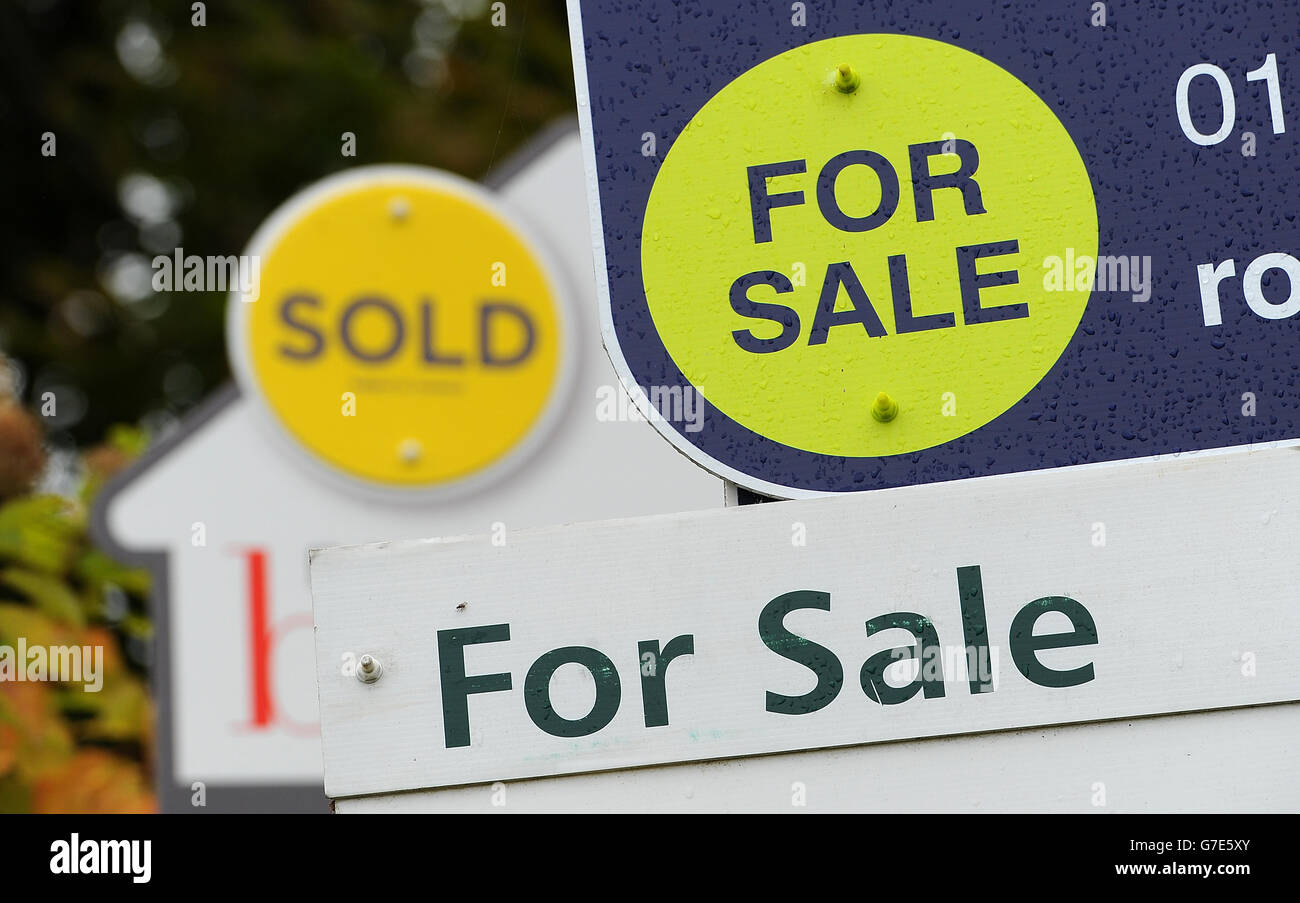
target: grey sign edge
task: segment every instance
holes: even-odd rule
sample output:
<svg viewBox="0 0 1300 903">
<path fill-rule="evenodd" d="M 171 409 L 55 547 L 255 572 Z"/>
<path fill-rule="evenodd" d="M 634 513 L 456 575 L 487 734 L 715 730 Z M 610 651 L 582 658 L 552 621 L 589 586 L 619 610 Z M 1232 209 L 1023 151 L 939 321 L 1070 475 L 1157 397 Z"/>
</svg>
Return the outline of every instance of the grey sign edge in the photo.
<svg viewBox="0 0 1300 903">
<path fill-rule="evenodd" d="M 212 392 L 183 417 L 173 430 L 149 447 L 137 460 L 107 482 L 97 495 L 90 514 L 88 527 L 92 543 L 118 560 L 148 570 L 151 576 L 149 605 L 153 626 L 149 672 L 149 681 L 156 714 L 154 778 L 160 813 L 325 813 L 331 810 L 322 779 L 319 784 L 204 784 L 205 806 L 192 805 L 193 789 L 176 782 L 173 740 L 170 637 L 169 556 L 166 550 L 128 548 L 119 544 L 108 529 L 107 512 L 114 498 L 240 398 L 242 393 L 231 380 Z M 575 115 L 558 118 L 524 143 L 523 147 L 490 170 L 479 182 L 495 192 L 561 140 L 579 131 Z M 572 274 L 579 279 L 587 274 Z"/>
</svg>

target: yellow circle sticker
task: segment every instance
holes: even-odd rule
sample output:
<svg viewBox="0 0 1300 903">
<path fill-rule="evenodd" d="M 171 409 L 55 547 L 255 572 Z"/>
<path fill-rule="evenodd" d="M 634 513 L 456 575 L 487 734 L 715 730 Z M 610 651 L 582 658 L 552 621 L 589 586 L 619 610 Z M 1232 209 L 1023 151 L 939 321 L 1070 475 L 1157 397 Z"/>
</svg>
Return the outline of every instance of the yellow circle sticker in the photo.
<svg viewBox="0 0 1300 903">
<path fill-rule="evenodd" d="M 485 190 L 458 178 L 421 167 L 365 167 L 322 181 L 289 201 L 269 219 L 253 240 L 249 255 L 259 273 L 256 293 L 232 296 L 227 325 L 236 375 L 296 444 L 334 471 L 362 484 L 398 490 L 437 490 L 479 481 L 525 453 L 554 419 L 569 375 L 570 326 L 553 273 L 537 245 Z"/>
<path fill-rule="evenodd" d="M 1095 258 L 1099 239 L 1095 201 L 1084 163 L 1068 132 L 1047 105 L 1015 76 L 977 54 L 931 39 L 886 33 L 836 37 L 790 50 L 758 64 L 722 89 L 694 116 L 670 149 L 652 188 L 642 232 L 642 269 L 648 309 L 668 354 L 710 405 L 759 435 L 791 447 L 827 455 L 870 457 L 919 451 L 956 439 L 990 422 L 1024 397 L 1056 363 L 1080 323 L 1090 293 L 1044 279 L 1046 261 Z"/>
</svg>

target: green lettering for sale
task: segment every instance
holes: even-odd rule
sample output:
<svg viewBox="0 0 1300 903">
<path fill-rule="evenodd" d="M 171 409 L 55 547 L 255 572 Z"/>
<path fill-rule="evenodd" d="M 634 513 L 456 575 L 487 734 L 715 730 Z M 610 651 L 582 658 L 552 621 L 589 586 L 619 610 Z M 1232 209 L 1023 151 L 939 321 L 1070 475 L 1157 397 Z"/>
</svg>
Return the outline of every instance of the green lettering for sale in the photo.
<svg viewBox="0 0 1300 903">
<path fill-rule="evenodd" d="M 468 695 L 507 690 L 512 688 L 511 676 L 507 673 L 467 676 L 465 669 L 464 646 L 469 645 L 510 641 L 509 624 L 499 624 L 461 630 L 438 630 L 437 638 L 443 706 L 444 737 L 447 748 L 470 746 Z"/>
<path fill-rule="evenodd" d="M 869 637 L 881 631 L 898 628 L 910 631 L 919 641 L 919 645 L 898 647 L 873 654 L 864 662 L 860 674 L 860 682 L 863 690 L 869 698 L 883 705 L 899 704 L 913 697 L 921 689 L 925 698 L 944 697 L 944 687 L 941 675 L 935 676 L 925 665 L 940 654 L 938 634 L 930 620 L 921 615 L 909 612 L 894 612 L 866 622 L 866 632 Z M 883 673 L 890 665 L 909 658 L 918 662 L 917 677 L 904 688 L 896 688 L 887 683 Z"/>
<path fill-rule="evenodd" d="M 797 591 L 784 594 L 770 601 L 761 612 L 758 623 L 759 635 L 765 645 L 774 652 L 811 670 L 817 676 L 817 684 L 811 691 L 799 696 L 789 696 L 768 691 L 766 697 L 766 711 L 785 714 L 805 714 L 817 711 L 830 704 L 837 696 L 843 683 L 843 667 L 838 658 L 827 648 L 791 632 L 784 627 L 784 618 L 792 611 L 804 609 L 830 611 L 830 596 L 826 593 L 814 591 Z"/>
<path fill-rule="evenodd" d="M 963 623 L 963 631 L 968 653 L 968 661 L 989 662 L 988 636 L 980 566 L 969 566 L 957 568 L 957 580 Z M 991 673 L 982 674 L 977 671 L 968 675 L 970 693 L 992 692 L 993 688 Z"/>
<path fill-rule="evenodd" d="M 571 738 L 590 736 L 606 728 L 617 716 L 622 699 L 622 683 L 614 659 L 590 646 L 563 646 L 540 654 L 526 671 L 522 687 L 524 709 L 535 726 L 554 737 Z M 937 627 L 931 617 L 912 611 L 893 611 L 865 621 L 865 637 L 897 630 L 907 631 L 916 642 L 875 652 L 864 658 L 858 681 L 865 697 L 882 706 L 900 705 L 916 698 L 932 699 L 945 697 L 943 648 Z M 804 589 L 779 594 L 764 605 L 757 618 L 758 637 L 771 652 L 812 672 L 813 687 L 797 694 L 765 690 L 765 711 L 783 715 L 808 715 L 830 706 L 844 686 L 844 665 L 834 651 L 787 628 L 786 617 L 797 611 L 831 612 L 831 593 Z M 1069 688 L 1096 679 L 1092 661 L 1067 670 L 1050 667 L 1039 658 L 1039 652 L 1098 644 L 1098 630 L 1090 612 L 1077 600 L 1063 596 L 1043 596 L 1024 605 L 1011 620 L 1007 644 L 1016 668 L 1025 679 L 1044 688 Z M 465 646 L 510 642 L 512 636 L 509 623 L 437 631 L 437 649 L 446 748 L 471 746 L 469 696 L 513 690 L 513 675 L 507 670 L 467 674 Z M 990 637 L 981 568 L 974 565 L 956 568 L 957 599 L 961 616 L 969 693 L 977 696 L 995 691 L 989 663 Z M 696 655 L 695 635 L 681 634 L 662 644 L 658 638 L 639 641 L 635 661 L 624 662 L 639 669 L 644 726 L 649 729 L 669 726 L 667 675 L 670 664 L 680 657 Z M 595 697 L 582 717 L 568 718 L 555 711 L 550 690 L 555 671 L 570 663 L 584 667 L 594 683 Z M 916 674 L 906 686 L 893 686 L 885 676 L 891 664 L 916 661 Z M 1050 611 L 1064 616 L 1072 628 L 1066 632 L 1034 634 L 1037 621 Z"/>
<path fill-rule="evenodd" d="M 641 670 L 641 681 L 645 727 L 665 726 L 669 724 L 666 682 L 667 667 L 677 656 L 694 654 L 694 638 L 690 634 L 673 638 L 661 651 L 658 640 L 643 641 L 638 644 L 638 655 L 643 664 Z"/>
<path fill-rule="evenodd" d="M 1010 631 L 1010 646 L 1014 662 L 1021 673 L 1031 681 L 1045 687 L 1061 688 L 1074 686 L 1094 680 L 1094 668 L 1091 662 L 1072 670 L 1060 671 L 1046 667 L 1038 659 L 1037 650 L 1097 644 L 1098 640 L 1096 626 L 1090 614 L 1082 604 L 1067 597 L 1044 597 L 1027 604 L 1014 618 Z M 1068 617 L 1073 628 L 1071 632 L 1035 636 L 1032 629 L 1039 617 L 1049 611 L 1061 612 Z"/>
<path fill-rule="evenodd" d="M 940 639 L 931 619 L 915 612 L 894 612 L 866 621 L 867 637 L 895 627 L 909 631 L 919 641 L 911 646 L 897 647 L 872 654 L 865 660 L 860 673 L 861 688 L 868 698 L 882 705 L 901 704 L 921 693 L 924 699 L 942 698 L 945 694 Z M 1038 658 L 1037 651 L 1097 644 L 1097 628 L 1088 610 L 1076 600 L 1060 595 L 1030 601 L 1013 617 L 1008 644 L 1016 667 L 1027 680 L 1045 688 L 1069 688 L 1095 679 L 1092 662 L 1070 670 L 1049 669 Z M 801 696 L 789 696 L 767 690 L 767 712 L 799 715 L 821 710 L 836 698 L 843 680 L 843 665 L 832 651 L 788 631 L 783 625 L 784 616 L 794 609 L 809 608 L 830 612 L 830 594 L 808 589 L 780 595 L 765 607 L 759 621 L 760 638 L 773 652 L 807 667 L 817 678 L 816 688 Z M 981 571 L 978 565 L 957 568 L 958 597 L 963 626 L 969 692 L 973 695 L 993 692 L 992 674 L 980 667 L 989 661 L 988 628 Z M 1040 616 L 1051 610 L 1068 616 L 1073 628 L 1071 632 L 1035 636 L 1032 629 Z M 889 685 L 884 673 L 891 664 L 909 659 L 918 661 L 917 675 L 905 688 Z"/>
<path fill-rule="evenodd" d="M 557 737 L 571 738 L 591 735 L 608 726 L 617 713 L 623 696 L 619 672 L 613 661 L 601 651 L 585 646 L 567 646 L 548 651 L 534 660 L 523 681 L 524 708 L 532 721 L 540 730 Z M 512 639 L 508 623 L 437 632 L 437 641 L 445 742 L 447 748 L 471 746 L 469 707 L 469 695 L 512 690 L 513 684 L 510 672 L 466 675 L 464 646 L 504 642 Z M 666 682 L 667 667 L 674 659 L 694 653 L 694 637 L 688 634 L 675 637 L 660 650 L 660 640 L 640 641 L 637 655 L 648 659 L 641 671 L 644 721 L 647 728 L 669 724 Z M 557 670 L 567 664 L 578 664 L 587 670 L 595 684 L 595 698 L 589 711 L 580 718 L 568 719 L 555 711 L 551 696 L 551 679 Z"/>
<path fill-rule="evenodd" d="M 616 713 L 621 699 L 621 685 L 616 667 L 610 659 L 597 650 L 582 645 L 551 650 L 537 659 L 527 673 L 524 685 L 525 708 L 535 725 L 545 732 L 557 737 L 579 737 L 595 733 L 610 723 Z M 588 714 L 578 719 L 565 719 L 553 709 L 550 692 L 551 679 L 558 668 L 567 663 L 577 663 L 586 668 L 595 682 L 596 698 Z"/>
</svg>

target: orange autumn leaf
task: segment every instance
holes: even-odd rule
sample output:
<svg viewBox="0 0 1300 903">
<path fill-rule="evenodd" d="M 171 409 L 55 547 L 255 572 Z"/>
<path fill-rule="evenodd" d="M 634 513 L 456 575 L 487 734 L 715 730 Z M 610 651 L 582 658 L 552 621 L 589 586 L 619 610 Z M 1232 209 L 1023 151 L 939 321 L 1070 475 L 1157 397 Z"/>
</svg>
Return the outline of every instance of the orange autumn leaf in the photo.
<svg viewBox="0 0 1300 903">
<path fill-rule="evenodd" d="M 45 814 L 150 813 L 156 811 L 156 801 L 137 763 L 121 758 L 101 749 L 80 749 L 60 768 L 46 773 L 32 783 L 32 811 Z"/>
<path fill-rule="evenodd" d="M 101 648 L 103 657 L 102 665 L 105 679 L 114 677 L 124 672 L 125 662 L 118 643 L 112 632 L 104 626 L 94 626 L 86 629 L 79 641 L 81 645 L 87 645 Z"/>
<path fill-rule="evenodd" d="M 73 750 L 73 739 L 68 725 L 60 716 L 49 684 L 6 681 L 0 683 L 0 728 L 4 729 L 0 741 L 9 752 L 11 768 L 25 777 L 33 777 L 60 767 Z"/>
</svg>

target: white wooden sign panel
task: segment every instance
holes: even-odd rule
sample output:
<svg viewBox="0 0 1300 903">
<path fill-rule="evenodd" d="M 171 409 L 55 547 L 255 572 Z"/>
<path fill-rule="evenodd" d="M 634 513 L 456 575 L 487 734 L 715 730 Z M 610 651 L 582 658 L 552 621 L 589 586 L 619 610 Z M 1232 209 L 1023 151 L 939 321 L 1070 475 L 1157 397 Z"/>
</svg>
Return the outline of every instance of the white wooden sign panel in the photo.
<svg viewBox="0 0 1300 903">
<path fill-rule="evenodd" d="M 857 495 L 521 532 L 502 547 L 481 536 L 316 551 L 311 565 L 327 795 L 336 797 L 1261 704 L 1299 700 L 1300 560 L 1293 552 L 1300 498 L 1295 448 L 1271 448 L 994 477 Z M 369 685 L 340 672 L 337 662 L 346 654 L 374 654 L 384 665 L 381 679 Z"/>
<path fill-rule="evenodd" d="M 1300 812 L 1300 703 L 1207 712 L 859 746 L 340 799 L 334 803 L 337 813 L 580 813 L 713 812 L 811 813 L 845 812 L 1186 813 Z"/>
</svg>

